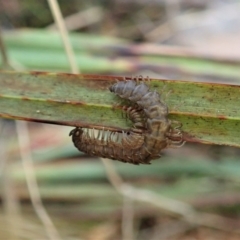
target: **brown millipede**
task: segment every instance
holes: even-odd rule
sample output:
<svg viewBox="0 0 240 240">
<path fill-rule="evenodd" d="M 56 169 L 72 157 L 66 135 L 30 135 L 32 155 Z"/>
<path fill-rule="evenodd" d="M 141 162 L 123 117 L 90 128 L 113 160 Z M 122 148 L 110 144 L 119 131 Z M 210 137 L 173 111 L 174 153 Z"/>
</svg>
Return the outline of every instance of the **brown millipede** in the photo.
<svg viewBox="0 0 240 240">
<path fill-rule="evenodd" d="M 122 82 L 118 82 L 110 87 L 110 91 L 114 93 L 123 99 L 127 99 L 131 102 L 137 104 L 139 108 L 143 110 L 146 115 L 146 124 L 147 132 L 145 135 L 145 142 L 143 146 L 150 155 L 149 158 L 155 158 L 159 156 L 160 152 L 163 148 L 170 147 L 177 147 L 183 145 L 182 134 L 179 129 L 180 125 L 174 128 L 172 126 L 173 121 L 172 121 L 167 118 L 168 114 L 168 108 L 166 104 L 160 99 L 160 94 L 156 92 L 150 91 L 148 86 L 144 82 L 150 80 L 142 78 L 144 77 L 140 77 L 135 80 L 129 80 Z M 175 121 L 174 123 L 179 123 Z"/>
<path fill-rule="evenodd" d="M 76 128 L 70 132 L 74 144 L 79 150 L 88 154 L 135 164 L 148 164 L 152 159 L 159 158 L 161 150 L 167 147 L 179 147 L 183 145 L 181 126 L 178 122 L 169 120 L 168 117 L 168 107 L 160 98 L 160 94 L 156 92 L 150 91 L 148 85 L 144 82 L 150 80 L 142 77 L 118 82 L 110 87 L 109 90 L 119 96 L 120 98 L 128 100 L 133 106 L 124 106 L 123 109 L 126 113 L 126 115 L 133 123 L 133 127 L 128 131 L 123 131 L 119 133 L 106 130 L 98 130 L 97 135 L 94 135 L 94 129 Z M 176 127 L 171 126 L 175 123 Z"/>
<path fill-rule="evenodd" d="M 97 136 L 93 136 L 95 135 L 94 129 L 89 129 L 75 128 L 69 133 L 72 135 L 72 139 L 75 146 L 77 148 L 81 151 L 91 155 L 107 158 L 124 162 L 127 162 L 135 164 L 144 163 L 140 154 L 138 150 L 142 145 L 144 141 L 144 137 L 139 133 L 129 132 L 120 133 L 116 132 L 110 132 L 106 130 L 97 130 Z"/>
<path fill-rule="evenodd" d="M 79 150 L 88 154 L 120 161 L 127 162 L 135 164 L 144 163 L 142 159 L 143 159 L 139 151 L 144 142 L 143 129 L 141 114 L 138 110 L 132 107 L 122 107 L 126 112 L 127 117 L 133 122 L 133 126 L 130 130 L 126 131 L 119 132 L 115 132 L 103 129 L 102 130 L 98 130 L 87 128 L 82 128 L 78 127 L 72 130 L 69 135 L 71 136 L 74 144 Z"/>
</svg>

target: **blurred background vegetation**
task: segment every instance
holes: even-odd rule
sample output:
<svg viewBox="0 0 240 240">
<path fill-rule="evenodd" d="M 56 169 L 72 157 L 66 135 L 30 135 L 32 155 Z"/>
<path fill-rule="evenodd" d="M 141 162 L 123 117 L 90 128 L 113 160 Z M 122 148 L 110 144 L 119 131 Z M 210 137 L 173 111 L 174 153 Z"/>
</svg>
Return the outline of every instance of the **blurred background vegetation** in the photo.
<svg viewBox="0 0 240 240">
<path fill-rule="evenodd" d="M 117 162 L 113 162 L 117 170 L 126 182 L 141 189 L 146 189 L 165 197 L 189 204 L 202 213 L 213 214 L 197 225 L 197 219 L 191 224 L 148 203 L 133 201 L 126 204 L 124 199 L 109 183 L 104 166 L 100 159 L 87 156 L 74 148 L 68 135 L 71 128 L 29 122 L 30 146 L 40 193 L 44 206 L 51 217 L 62 239 L 112 240 L 151 239 L 180 239 L 184 240 L 197 239 L 240 239 L 240 172 L 239 149 L 225 146 L 216 146 L 188 143 L 180 149 L 175 150 L 169 149 L 165 150 L 161 159 L 152 162 L 151 166 L 135 166 Z M 158 78 L 239 84 L 240 43 L 240 1 L 172 0 L 111 0 L 100 1 L 58 0 L 70 37 L 78 65 L 83 73 L 118 75 L 126 76 L 141 75 Z M 52 15 L 47 0 L 0 0 L 0 22 L 4 41 L 11 64 L 16 70 L 40 70 L 70 72 L 70 68 L 59 36 L 55 29 Z M 46 232 L 35 213 L 26 184 L 14 122 L 7 120 L 1 120 L 1 137 L 0 141 L 1 155 L 0 167 L 1 185 L 1 198 L 0 233 L 1 239 L 47 239 Z M 134 237 L 123 230 L 130 221 L 126 214 L 134 211 L 134 217 L 132 221 Z"/>
</svg>

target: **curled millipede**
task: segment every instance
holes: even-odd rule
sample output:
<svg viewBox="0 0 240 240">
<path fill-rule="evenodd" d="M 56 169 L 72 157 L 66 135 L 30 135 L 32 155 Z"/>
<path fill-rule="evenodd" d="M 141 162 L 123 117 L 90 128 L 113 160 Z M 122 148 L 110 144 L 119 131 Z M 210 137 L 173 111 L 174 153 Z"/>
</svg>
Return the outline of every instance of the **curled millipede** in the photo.
<svg viewBox="0 0 240 240">
<path fill-rule="evenodd" d="M 141 158 L 140 154 L 138 150 L 142 145 L 144 141 L 144 137 L 141 134 L 132 132 L 119 133 L 117 132 L 111 132 L 104 130 L 96 130 L 98 136 L 94 136 L 94 129 L 90 129 L 74 128 L 70 133 L 72 136 L 73 142 L 76 148 L 80 149 L 79 150 L 88 154 L 110 159 L 137 164 L 141 163 Z M 134 142 L 134 147 L 132 146 Z"/>
<path fill-rule="evenodd" d="M 150 155 L 148 158 L 155 158 L 159 156 L 160 152 L 163 148 L 170 147 L 178 147 L 183 145 L 184 143 L 182 139 L 181 124 L 176 121 L 172 121 L 167 118 L 168 114 L 168 108 L 166 104 L 160 99 L 160 95 L 156 92 L 150 91 L 148 86 L 144 83 L 150 79 L 145 79 L 140 77 L 135 80 L 128 80 L 123 82 L 119 82 L 115 84 L 110 87 L 110 91 L 114 93 L 120 97 L 128 100 L 133 103 L 137 104 L 138 107 L 143 110 L 146 116 L 146 124 L 147 132 L 145 135 L 145 141 L 143 146 Z M 174 122 L 177 126 L 175 128 L 171 126 Z"/>
<path fill-rule="evenodd" d="M 94 135 L 94 130 L 90 129 L 76 128 L 70 132 L 74 144 L 79 150 L 87 153 L 88 154 L 135 164 L 148 164 L 152 159 L 159 158 L 161 150 L 167 147 L 181 147 L 184 143 L 182 138 L 181 125 L 178 121 L 172 121 L 168 119 L 168 107 L 161 99 L 159 93 L 150 91 L 148 86 L 145 82 L 150 79 L 141 77 L 130 80 L 120 81 L 110 87 L 109 90 L 121 98 L 129 101 L 132 106 L 124 106 L 123 109 L 127 118 L 128 118 L 133 122 L 133 126 L 130 130 L 119 133 L 105 130 L 98 130 L 97 135 Z"/>
<path fill-rule="evenodd" d="M 144 126 L 141 122 L 141 116 L 139 112 L 135 109 L 131 107 L 123 107 L 126 111 L 127 116 L 131 119 L 133 123 L 133 127 L 128 131 L 117 132 L 109 131 L 104 129 L 98 130 L 87 128 L 80 128 L 78 127 L 72 130 L 69 135 L 71 136 L 74 144 L 79 150 L 88 154 L 120 161 L 127 162 L 135 164 L 145 163 L 141 161 L 142 157 L 139 151 L 144 142 L 143 130 L 138 127 Z"/>
</svg>

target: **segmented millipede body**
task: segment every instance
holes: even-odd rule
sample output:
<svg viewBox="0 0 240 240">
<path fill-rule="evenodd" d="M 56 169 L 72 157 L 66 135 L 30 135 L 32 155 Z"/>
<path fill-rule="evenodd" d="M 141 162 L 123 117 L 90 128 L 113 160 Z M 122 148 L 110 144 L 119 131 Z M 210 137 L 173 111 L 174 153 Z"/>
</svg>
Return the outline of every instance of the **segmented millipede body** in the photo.
<svg viewBox="0 0 240 240">
<path fill-rule="evenodd" d="M 138 127 L 143 127 L 142 119 L 140 113 L 135 109 L 131 107 L 123 107 L 127 115 L 133 122 L 133 128 L 127 131 L 118 132 L 114 132 L 102 129 L 103 130 L 98 130 L 86 128 L 80 128 L 78 127 L 72 130 L 69 135 L 71 136 L 74 144 L 79 150 L 88 154 L 120 161 L 134 164 L 145 163 L 142 159 L 142 156 L 139 155 L 139 150 L 142 146 L 144 142 L 143 130 Z"/>
<path fill-rule="evenodd" d="M 146 127 L 147 131 L 145 135 L 145 139 L 143 147 L 149 154 L 145 159 L 152 159 L 156 158 L 160 156 L 160 151 L 167 147 L 181 146 L 183 143 L 182 134 L 179 128 L 181 127 L 178 122 L 174 122 L 178 124 L 174 129 L 172 126 L 172 121 L 168 119 L 168 108 L 166 104 L 160 99 L 160 94 L 156 92 L 150 91 L 148 86 L 144 83 L 149 80 L 141 77 L 134 80 L 128 80 L 123 82 L 119 82 L 115 84 L 110 87 L 110 91 L 114 93 L 120 97 L 128 100 L 133 103 L 137 104 L 138 107 L 143 110 L 146 116 Z"/>
<path fill-rule="evenodd" d="M 129 101 L 129 103 L 135 106 L 123 107 L 127 117 L 133 122 L 133 126 L 130 130 L 119 133 L 99 129 L 96 137 L 93 129 L 88 129 L 76 128 L 70 132 L 74 144 L 79 150 L 88 154 L 135 164 L 149 164 L 152 159 L 159 158 L 161 150 L 167 147 L 178 147 L 183 145 L 181 126 L 178 122 L 169 120 L 168 117 L 168 107 L 161 99 L 159 93 L 151 91 L 146 83 L 147 79 L 141 77 L 133 79 L 118 82 L 110 87 L 109 90 L 121 98 Z M 173 127 L 174 123 L 177 126 Z"/>
<path fill-rule="evenodd" d="M 84 128 L 74 128 L 70 133 L 72 136 L 73 142 L 76 148 L 77 148 L 81 151 L 86 153 L 90 155 L 102 157 L 129 163 L 136 164 L 141 163 L 141 158 L 139 155 L 139 149 L 142 145 L 144 141 L 144 137 L 139 133 L 129 132 L 129 135 L 125 136 L 127 133 L 110 132 L 105 130 L 97 130 Z M 97 132 L 98 137 L 92 135 Z M 134 142 L 134 148 L 132 146 Z"/>
</svg>

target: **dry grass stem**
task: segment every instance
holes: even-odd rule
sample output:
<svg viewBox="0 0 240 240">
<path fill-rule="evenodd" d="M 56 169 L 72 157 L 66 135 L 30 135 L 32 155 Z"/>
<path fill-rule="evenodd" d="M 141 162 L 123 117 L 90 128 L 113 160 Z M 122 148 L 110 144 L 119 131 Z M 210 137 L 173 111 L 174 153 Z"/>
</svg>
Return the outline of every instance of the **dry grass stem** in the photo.
<svg viewBox="0 0 240 240">
<path fill-rule="evenodd" d="M 78 12 L 69 16 L 65 18 L 64 19 L 65 25 L 68 31 L 70 31 L 80 29 L 82 28 L 98 22 L 103 18 L 103 12 L 102 8 L 96 6 L 91 8 L 90 8 L 80 12 Z M 51 30 L 55 30 L 57 27 L 56 23 L 55 23 L 48 26 L 47 29 Z"/>
<path fill-rule="evenodd" d="M 122 218 L 122 226 L 121 224 L 122 230 L 122 240 L 130 240 L 128 239 L 134 240 L 134 201 L 133 199 L 126 196 L 123 196 L 123 201 Z"/>
<path fill-rule="evenodd" d="M 55 0 L 48 0 L 49 5 L 54 18 L 55 22 L 58 27 L 63 43 L 65 51 L 69 61 L 72 73 L 78 74 L 80 72 L 77 65 L 74 55 L 74 54 L 69 38 L 65 24 L 63 20 L 62 14 L 60 10 L 58 2 Z"/>
<path fill-rule="evenodd" d="M 176 217 L 181 217 L 184 221 L 193 225 L 203 226 L 234 233 L 240 234 L 240 231 L 237 226 L 232 226 L 232 220 L 227 218 L 212 214 L 198 212 L 190 205 L 177 200 L 170 199 L 160 195 L 147 190 L 138 189 L 130 185 L 123 182 L 121 178 L 116 171 L 111 161 L 101 158 L 102 161 L 105 167 L 107 176 L 110 182 L 119 193 L 132 199 L 138 201 L 149 203 L 159 208 L 163 212 L 167 213 L 169 215 Z"/>
<path fill-rule="evenodd" d="M 6 67 L 9 66 L 10 66 L 8 57 L 5 46 L 2 35 L 2 32 L 0 28 L 0 53 L 2 57 L 2 65 Z"/>
<path fill-rule="evenodd" d="M 28 132 L 27 123 L 18 121 L 17 120 L 16 125 L 17 134 L 20 150 L 20 154 L 22 161 L 29 193 L 32 204 L 39 218 L 44 226 L 47 233 L 48 233 L 49 239 L 54 240 L 59 240 L 61 239 L 50 217 L 44 207 L 42 201 L 39 191 L 39 190 L 36 178 L 31 154 L 30 145 L 29 133 Z"/>
<path fill-rule="evenodd" d="M 20 216 L 20 207 L 18 199 L 16 195 L 15 188 L 15 183 L 12 178 L 11 172 L 11 168 L 10 164 L 11 164 L 7 159 L 7 134 L 7 130 L 9 130 L 7 124 L 6 124 L 4 129 L 1 132 L 0 142 L 1 164 L 0 172 L 1 177 L 2 189 L 2 202 L 4 210 L 5 215 L 4 213 L 6 224 L 6 229 L 14 229 L 14 231 L 9 231 L 5 234 L 8 234 L 8 240 L 12 239 L 16 240 L 18 239 L 19 231 L 21 230 L 18 226 L 17 228 L 17 223 L 22 221 L 21 217 Z M 3 123 L 3 121 L 0 122 Z"/>
</svg>

